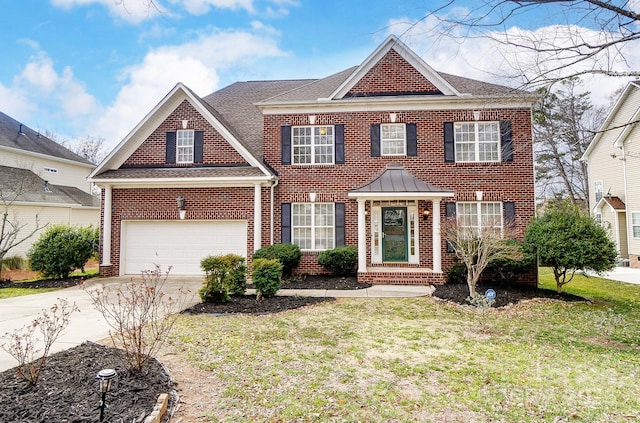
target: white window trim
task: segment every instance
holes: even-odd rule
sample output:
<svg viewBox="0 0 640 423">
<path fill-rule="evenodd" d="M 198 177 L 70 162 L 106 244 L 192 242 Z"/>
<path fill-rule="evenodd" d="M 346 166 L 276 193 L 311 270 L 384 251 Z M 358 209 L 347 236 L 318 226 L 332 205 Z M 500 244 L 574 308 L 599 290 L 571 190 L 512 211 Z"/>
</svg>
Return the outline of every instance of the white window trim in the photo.
<svg viewBox="0 0 640 423">
<path fill-rule="evenodd" d="M 640 239 L 640 237 L 636 236 L 635 235 L 634 229 L 635 227 L 639 227 L 640 229 L 640 211 L 633 211 L 635 212 L 631 212 L 630 227 L 631 225 L 631 235 L 633 239 Z M 634 215 L 638 215 L 638 223 L 634 225 Z"/>
<path fill-rule="evenodd" d="M 389 123 L 387 124 L 380 124 L 380 152 L 381 156 L 385 157 L 402 156 L 407 156 L 407 135 L 406 124 L 402 123 Z M 385 148 L 384 146 L 385 140 L 383 136 L 385 127 L 395 127 L 395 126 L 404 128 L 403 129 L 404 136 L 403 141 L 403 151 L 400 153 L 396 153 L 390 154 L 388 153 L 384 153 Z M 396 139 L 388 141 L 398 141 Z"/>
<path fill-rule="evenodd" d="M 315 202 L 311 203 L 291 203 L 291 242 L 295 244 L 295 229 L 303 227 L 308 229 L 308 226 L 299 226 L 294 225 L 295 216 L 294 214 L 295 206 L 300 205 L 311 205 L 311 243 L 315 248 L 316 242 L 316 229 L 318 228 L 315 224 L 315 205 L 330 205 L 332 210 L 333 224 L 331 227 L 333 231 L 333 235 L 331 238 L 331 246 L 325 249 L 305 248 L 300 247 L 302 251 L 323 251 L 335 248 L 336 225 L 335 216 L 335 203 L 318 203 Z M 321 228 L 327 228 L 330 226 L 318 226 Z"/>
<path fill-rule="evenodd" d="M 194 163 L 195 151 L 195 130 L 177 130 L 176 135 L 176 163 L 181 164 L 187 164 Z M 180 134 L 185 134 L 190 132 L 191 136 L 191 147 L 190 145 L 191 151 L 190 160 L 180 160 L 181 155 L 179 150 L 182 148 L 188 148 L 189 146 L 180 145 Z"/>
<path fill-rule="evenodd" d="M 597 203 L 604 195 L 603 189 L 604 187 L 603 180 L 594 180 L 594 195 L 595 203 Z M 598 194 L 600 194 L 600 198 L 598 198 Z"/>
<path fill-rule="evenodd" d="M 492 163 L 501 162 L 502 158 L 501 133 L 500 121 L 479 121 L 477 122 L 463 121 L 454 122 L 454 154 L 455 162 L 462 163 Z M 479 124 L 496 124 L 498 129 L 497 150 L 497 159 L 493 160 L 480 160 Z M 460 125 L 465 124 L 467 125 L 472 124 L 474 127 L 475 138 L 474 143 L 474 160 L 458 160 L 458 145 L 459 141 L 457 139 L 456 125 Z"/>
<path fill-rule="evenodd" d="M 382 245 L 382 207 L 397 206 L 407 206 L 407 219 L 408 264 L 419 264 L 420 253 L 419 249 L 420 241 L 418 204 L 412 201 L 410 202 L 374 202 L 371 208 L 370 230 L 371 232 L 371 260 L 372 264 L 383 264 Z M 413 242 L 414 248 L 413 255 L 411 247 L 412 243 L 411 234 L 413 230 Z"/>
<path fill-rule="evenodd" d="M 482 215 L 481 213 L 483 204 L 491 204 L 498 205 L 500 220 L 500 225 L 492 225 L 491 228 L 499 228 L 502 234 L 504 227 L 504 222 L 503 203 L 495 201 L 483 201 L 479 202 L 456 202 L 456 215 L 458 218 L 458 222 L 460 222 L 460 205 L 476 205 L 476 213 L 478 217 L 478 226 L 462 226 L 468 228 L 478 228 L 479 233 L 483 228 L 484 230 Z"/>
<path fill-rule="evenodd" d="M 335 164 L 335 137 L 336 133 L 335 129 L 335 125 L 300 125 L 291 127 L 291 164 L 297 166 L 326 166 Z M 320 128 L 322 127 L 332 128 L 332 143 L 330 144 L 331 148 L 331 161 L 322 163 L 316 162 L 316 158 L 315 149 L 316 145 L 315 136 L 315 128 Z M 296 163 L 295 149 L 297 146 L 295 143 L 295 138 L 294 134 L 295 130 L 301 128 L 311 128 L 311 143 L 309 147 L 311 148 L 311 163 Z M 330 146 L 329 144 L 319 144 L 324 147 Z"/>
</svg>

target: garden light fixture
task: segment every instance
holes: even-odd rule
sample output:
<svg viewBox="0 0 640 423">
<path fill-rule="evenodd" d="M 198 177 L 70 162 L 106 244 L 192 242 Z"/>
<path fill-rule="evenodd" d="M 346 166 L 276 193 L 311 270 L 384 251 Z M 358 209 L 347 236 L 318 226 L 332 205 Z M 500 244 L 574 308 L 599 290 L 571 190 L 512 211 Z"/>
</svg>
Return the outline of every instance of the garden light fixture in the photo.
<svg viewBox="0 0 640 423">
<path fill-rule="evenodd" d="M 100 414 L 99 421 L 103 423 L 104 415 L 104 410 L 106 406 L 105 402 L 106 394 L 110 389 L 112 380 L 116 377 L 116 373 L 114 369 L 103 369 L 98 372 L 97 377 L 100 381 L 99 389 L 101 393 L 100 410 Z"/>
</svg>

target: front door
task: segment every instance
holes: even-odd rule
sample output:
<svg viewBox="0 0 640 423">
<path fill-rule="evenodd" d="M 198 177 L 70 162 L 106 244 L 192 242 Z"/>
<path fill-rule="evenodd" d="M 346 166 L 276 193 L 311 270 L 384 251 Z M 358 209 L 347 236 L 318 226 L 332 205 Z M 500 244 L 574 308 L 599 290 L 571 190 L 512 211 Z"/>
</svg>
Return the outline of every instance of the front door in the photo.
<svg viewBox="0 0 640 423">
<path fill-rule="evenodd" d="M 382 250 L 382 256 L 383 262 L 408 262 L 407 223 L 407 207 L 382 207 L 383 222 L 382 229 L 383 233 Z"/>
</svg>

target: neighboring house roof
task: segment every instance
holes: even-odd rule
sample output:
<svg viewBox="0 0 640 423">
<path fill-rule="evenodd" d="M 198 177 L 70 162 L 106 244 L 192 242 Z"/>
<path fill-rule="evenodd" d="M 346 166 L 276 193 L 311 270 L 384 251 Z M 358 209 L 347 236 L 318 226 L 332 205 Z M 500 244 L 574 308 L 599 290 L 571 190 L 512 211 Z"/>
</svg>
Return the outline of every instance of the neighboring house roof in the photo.
<svg viewBox="0 0 640 423">
<path fill-rule="evenodd" d="M 625 203 L 617 196 L 603 196 L 595 207 L 596 208 L 602 207 L 605 203 L 609 205 L 613 210 L 618 211 L 625 211 L 626 207 Z"/>
<path fill-rule="evenodd" d="M 420 180 L 407 171 L 401 164 L 389 164 L 383 173 L 364 186 L 350 191 L 350 194 L 383 193 L 412 193 L 441 194 L 454 195 L 449 191 L 438 187 Z"/>
<path fill-rule="evenodd" d="M 585 151 L 580 160 L 588 160 L 589 156 L 595 147 L 600 141 L 605 131 L 617 127 L 623 128 L 620 134 L 617 138 L 615 142 L 617 144 L 623 140 L 626 135 L 640 118 L 640 106 L 636 109 L 632 116 L 619 116 L 621 110 L 630 94 L 635 90 L 640 88 L 640 81 L 633 81 L 629 83 L 620 96 L 607 116 L 605 120 Z"/>
<path fill-rule="evenodd" d="M 4 202 L 9 203 L 60 204 L 100 208 L 100 199 L 75 187 L 54 185 L 49 183 L 31 171 L 27 169 L 16 168 L 4 166 L 0 166 L 0 193 Z"/>
<path fill-rule="evenodd" d="M 5 114 L 0 111 L 0 149 L 7 148 L 44 155 L 59 159 L 67 160 L 84 164 L 92 167 L 93 165 L 86 159 L 76 154 L 54 141 Z"/>
</svg>

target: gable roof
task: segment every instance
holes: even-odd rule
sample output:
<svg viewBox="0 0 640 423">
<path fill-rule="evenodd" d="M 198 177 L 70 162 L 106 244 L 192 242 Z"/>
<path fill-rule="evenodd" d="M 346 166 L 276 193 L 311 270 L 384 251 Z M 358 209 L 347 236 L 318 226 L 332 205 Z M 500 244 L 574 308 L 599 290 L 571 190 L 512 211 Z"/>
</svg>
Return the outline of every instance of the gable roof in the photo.
<svg viewBox="0 0 640 423">
<path fill-rule="evenodd" d="M 594 207 L 594 209 L 598 209 L 602 207 L 606 204 L 614 211 L 625 211 L 626 207 L 625 203 L 617 196 L 603 196 Z"/>
<path fill-rule="evenodd" d="M 157 178 L 156 174 L 144 173 L 124 173 L 119 169 L 126 160 L 183 101 L 188 101 L 209 123 L 247 162 L 251 166 L 259 169 L 259 173 L 264 177 L 269 177 L 271 173 L 261 160 L 261 156 L 256 155 L 256 149 L 246 142 L 242 142 L 243 137 L 240 133 L 237 126 L 229 123 L 226 116 L 221 113 L 211 104 L 206 102 L 198 96 L 190 89 L 179 82 L 115 148 L 96 168 L 89 176 L 89 180 L 95 182 L 105 179 L 115 179 L 124 178 L 128 175 L 137 175 L 141 178 Z M 118 176 L 114 176 L 115 171 L 119 172 Z M 172 174 L 163 173 L 167 176 Z"/>
<path fill-rule="evenodd" d="M 88 160 L 76 154 L 59 144 L 45 136 L 12 118 L 4 113 L 0 112 L 0 149 L 5 148 L 47 156 L 54 159 L 61 160 L 72 161 L 82 165 L 93 166 Z"/>
<path fill-rule="evenodd" d="M 0 166 L 0 192 L 5 196 L 4 201 L 12 203 L 58 204 L 67 206 L 100 207 L 100 199 L 76 187 L 65 186 L 49 184 L 49 183 L 28 169 L 15 168 L 6 166 Z"/>
<path fill-rule="evenodd" d="M 640 118 L 640 103 L 631 116 L 619 116 L 632 92 L 640 88 L 640 81 L 632 81 L 627 85 L 607 116 L 605 120 L 591 141 L 580 160 L 587 160 L 593 150 L 603 137 L 607 130 L 613 127 L 620 127 L 620 132 L 616 138 L 613 146 L 620 146 L 620 143 L 623 142 L 628 133 L 632 130 L 635 125 L 630 123 L 637 122 Z"/>
</svg>

